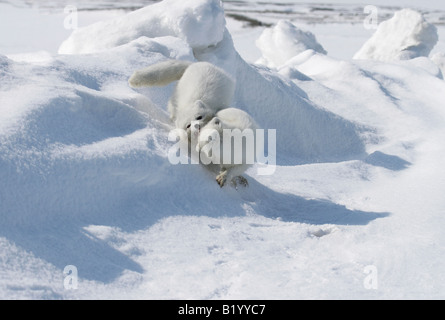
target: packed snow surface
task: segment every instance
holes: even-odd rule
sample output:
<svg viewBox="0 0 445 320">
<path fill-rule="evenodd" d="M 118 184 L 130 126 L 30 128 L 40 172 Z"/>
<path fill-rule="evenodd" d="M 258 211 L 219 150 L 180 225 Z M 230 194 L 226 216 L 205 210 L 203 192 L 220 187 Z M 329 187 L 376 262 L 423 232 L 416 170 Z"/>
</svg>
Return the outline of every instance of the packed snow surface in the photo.
<svg viewBox="0 0 445 320">
<path fill-rule="evenodd" d="M 377 58 L 338 60 L 314 46 L 313 38 L 287 23 L 271 29 L 279 37 L 298 40 L 302 49 L 261 38 L 261 54 L 280 49 L 280 60 L 273 68 L 247 62 L 236 52 L 219 0 L 165 1 L 76 30 L 60 46 L 58 55 L 45 52 L 0 56 L 0 297 L 4 299 L 344 299 L 369 299 L 444 298 L 445 210 L 443 160 L 445 156 L 445 83 L 439 67 L 443 67 L 443 54 L 430 59 L 426 53 L 387 62 Z M 248 188 L 219 187 L 213 175 L 199 164 L 172 165 L 167 156 L 173 143 L 167 137 L 173 127 L 165 106 L 175 86 L 131 89 L 127 80 L 135 70 L 168 59 L 207 61 L 221 67 L 237 80 L 233 106 L 249 113 L 262 129 L 276 129 L 276 168 L 271 175 L 258 175 L 259 163 L 247 171 Z"/>
</svg>

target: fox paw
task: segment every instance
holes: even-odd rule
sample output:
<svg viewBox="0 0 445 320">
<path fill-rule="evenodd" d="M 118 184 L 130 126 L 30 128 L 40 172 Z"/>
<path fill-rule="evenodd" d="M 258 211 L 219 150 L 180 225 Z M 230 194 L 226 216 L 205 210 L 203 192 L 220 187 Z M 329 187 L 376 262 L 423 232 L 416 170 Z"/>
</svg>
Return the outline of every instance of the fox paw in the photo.
<svg viewBox="0 0 445 320">
<path fill-rule="evenodd" d="M 227 177 L 227 172 L 225 171 L 221 172 L 216 178 L 217 183 L 218 183 L 221 188 L 223 187 L 226 181 Z"/>
<path fill-rule="evenodd" d="M 232 186 L 236 189 L 238 189 L 238 186 L 241 185 L 243 187 L 248 187 L 249 184 L 248 183 L 247 179 L 242 176 L 235 176 L 237 177 L 233 177 L 231 181 Z"/>
</svg>

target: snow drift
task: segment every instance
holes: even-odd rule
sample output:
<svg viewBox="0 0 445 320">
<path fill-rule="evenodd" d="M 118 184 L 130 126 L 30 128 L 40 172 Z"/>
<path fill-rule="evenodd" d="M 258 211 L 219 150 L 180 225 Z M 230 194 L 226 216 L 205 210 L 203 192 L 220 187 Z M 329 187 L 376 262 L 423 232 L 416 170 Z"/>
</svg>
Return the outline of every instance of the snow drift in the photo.
<svg viewBox="0 0 445 320">
<path fill-rule="evenodd" d="M 354 59 L 371 59 L 383 61 L 404 60 L 422 56 L 428 56 L 430 52 L 436 44 L 438 40 L 437 30 L 435 26 L 427 22 L 424 18 L 421 13 L 411 9 L 405 9 L 396 12 L 392 18 L 381 23 L 376 31 L 373 35 L 354 56 Z"/>
<path fill-rule="evenodd" d="M 445 73 L 445 53 L 441 52 L 437 52 L 439 53 L 435 53 L 431 58 L 431 59 L 440 69 L 443 76 Z"/>
<path fill-rule="evenodd" d="M 310 49 L 323 54 L 327 54 L 322 46 L 318 43 L 315 37 L 311 32 L 302 30 L 298 28 L 289 21 L 280 19 L 274 27 L 270 28 L 266 28 L 256 42 L 257 47 L 262 51 L 262 57 L 258 63 L 264 64 L 271 68 L 276 68 L 281 66 L 287 62 L 288 60 L 305 51 Z"/>
<path fill-rule="evenodd" d="M 151 38 L 165 36 L 173 36 L 183 39 L 193 48 L 204 48 L 210 45 L 215 45 L 222 40 L 225 22 L 223 9 L 218 1 L 211 0 L 203 1 L 186 0 L 181 2 L 168 0 L 161 3 L 155 4 L 130 13 L 128 15 L 107 21 L 99 22 L 86 28 L 75 30 L 69 39 L 62 43 L 58 53 L 90 53 L 109 49 L 127 43 L 144 35 Z"/>
<path fill-rule="evenodd" d="M 99 23 L 76 31 L 62 45 L 59 52 L 73 54 L 87 52 L 99 52 L 105 49 L 114 47 L 142 36 L 152 37 L 170 34 L 187 41 L 194 55 L 194 59 L 210 62 L 222 68 L 234 77 L 239 84 L 236 89 L 235 106 L 246 111 L 265 129 L 277 129 L 277 153 L 279 157 L 279 163 L 318 161 L 331 161 L 353 157 L 365 152 L 360 135 L 366 130 L 323 109 L 307 100 L 305 94 L 290 81 L 275 75 L 266 70 L 261 70 L 247 64 L 234 49 L 233 42 L 225 27 L 222 8 L 218 1 L 195 1 L 185 2 L 173 10 L 162 10 L 171 3 L 165 1 L 149 7 L 144 8 L 117 19 Z M 306 39 L 310 38 L 309 34 L 303 34 L 284 22 L 280 26 L 285 25 L 291 34 L 303 35 Z M 199 33 L 195 40 L 197 29 L 213 30 L 207 34 Z M 171 21 L 179 21 L 179 27 L 171 31 Z M 155 23 L 150 19 L 161 19 Z M 127 26 L 121 32 L 121 25 Z M 196 21 L 202 21 L 200 25 L 196 25 Z M 161 16 L 158 11 L 166 12 Z M 169 27 L 159 28 L 164 24 Z"/>
<path fill-rule="evenodd" d="M 373 297 L 376 293 L 362 288 L 364 266 L 379 266 L 380 298 L 415 296 L 432 284 L 431 297 L 443 296 L 443 281 L 431 281 L 430 274 L 441 276 L 444 238 L 442 230 L 443 182 L 433 179 L 441 172 L 443 155 L 443 83 L 436 65 L 424 57 L 389 64 L 375 61 L 338 61 L 312 49 L 297 53 L 275 71 L 246 63 L 235 51 L 219 1 L 203 0 L 180 2 L 167 0 L 115 19 L 77 30 L 61 46 L 59 55 L 35 54 L 7 57 L 0 55 L 0 220 L 0 296 L 7 298 L 196 298 L 268 298 Z M 171 165 L 168 160 L 170 122 L 165 108 L 174 86 L 132 90 L 126 81 L 135 70 L 166 59 L 210 61 L 233 75 L 237 82 L 234 106 L 248 112 L 263 128 L 277 129 L 278 170 L 271 176 L 257 176 L 255 167 L 248 171 L 249 189 L 219 188 L 212 175 L 198 165 Z M 77 291 L 63 288 L 63 268 L 68 265 L 77 266 L 81 282 Z M 400 277 L 417 279 L 400 288 Z M 429 212 L 419 218 L 430 223 L 418 224 L 419 212 Z M 400 276 L 400 265 L 408 266 Z"/>
<path fill-rule="evenodd" d="M 125 17 L 77 30 L 61 47 L 62 55 L 20 56 L 20 62 L 1 56 L 1 97 L 3 110 L 0 123 L 1 176 L 4 184 L 0 190 L 2 231 L 10 239 L 61 268 L 72 260 L 83 270 L 83 278 L 106 281 L 116 276 L 121 268 L 110 267 L 108 262 L 102 261 L 107 271 L 97 268 L 98 263 L 87 251 L 101 250 L 78 231 L 85 225 L 118 225 L 129 230 L 152 224 L 158 219 L 170 215 L 204 214 L 212 216 L 245 214 L 247 207 L 255 206 L 256 193 L 268 192 L 261 186 L 251 182 L 251 194 L 239 195 L 233 190 L 220 190 L 211 175 L 198 166 L 173 166 L 168 161 L 168 133 L 172 128 L 165 108 L 173 87 L 141 89 L 137 92 L 128 87 L 128 79 L 135 70 L 165 59 L 208 60 L 223 67 L 237 78 L 236 106 L 245 109 L 265 128 L 277 128 L 279 164 L 350 158 L 365 151 L 360 137 L 361 127 L 311 103 L 304 92 L 293 83 L 270 72 L 250 66 L 238 56 L 225 26 L 219 1 L 190 1 L 170 11 L 171 1 L 166 1 L 129 14 Z M 122 255 L 111 252 L 105 258 L 136 271 L 141 269 Z M 257 210 L 273 217 L 283 215 L 271 205 L 258 206 Z M 365 215 L 357 221 L 364 223 L 378 215 Z M 338 219 L 344 214 L 341 209 L 328 219 Z M 276 201 L 286 200 L 287 196 L 277 195 Z M 296 219 L 320 219 L 302 216 Z M 285 218 L 293 221 L 292 213 Z M 19 229 L 27 230 L 24 235 Z"/>
</svg>

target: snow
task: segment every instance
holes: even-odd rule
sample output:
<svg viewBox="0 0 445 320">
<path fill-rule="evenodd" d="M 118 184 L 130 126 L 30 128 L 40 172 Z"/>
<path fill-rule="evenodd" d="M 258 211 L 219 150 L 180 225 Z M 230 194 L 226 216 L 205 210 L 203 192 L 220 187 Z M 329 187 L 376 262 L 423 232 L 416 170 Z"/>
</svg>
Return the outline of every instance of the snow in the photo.
<svg viewBox="0 0 445 320">
<path fill-rule="evenodd" d="M 445 295 L 444 178 L 443 168 L 445 129 L 443 54 L 428 55 L 418 50 L 401 60 L 335 58 L 317 35 L 327 54 L 316 48 L 310 35 L 311 26 L 279 21 L 267 33 L 297 42 L 282 44 L 262 35 L 264 28 L 246 31 L 234 21 L 226 18 L 219 0 L 187 0 L 173 6 L 171 0 L 166 0 L 129 13 L 113 13 L 106 19 L 73 31 L 60 46 L 60 53 L 39 47 L 34 51 L 16 52 L 0 46 L 0 273 L 0 298 L 5 299 L 443 299 Z M 233 106 L 249 113 L 262 129 L 277 129 L 277 167 L 272 175 L 257 175 L 257 164 L 247 171 L 248 188 L 218 187 L 214 176 L 199 165 L 171 165 L 167 159 L 171 145 L 167 135 L 173 128 L 165 108 L 174 86 L 133 89 L 128 86 L 128 79 L 135 70 L 168 59 L 212 62 L 236 78 L 237 86 Z M 374 50 L 389 53 L 387 41 L 401 35 L 397 28 L 389 28 L 385 41 L 374 42 Z M 244 59 L 276 51 L 271 68 Z M 77 288 L 66 287 L 66 266 L 74 266 L 78 272 Z M 247 37 L 253 46 L 243 45 L 246 55 L 239 54 L 237 40 Z M 422 21 L 421 43 L 427 43 L 430 27 Z M 19 10 L 2 3 L 2 8 L 18 15 Z M 368 286 L 370 280 L 378 280 L 378 287 Z M 253 45 L 258 36 L 261 50 Z"/>
<path fill-rule="evenodd" d="M 69 25 L 65 26 L 65 19 L 69 22 L 63 6 L 54 12 L 47 13 L 34 7 L 30 8 L 21 6 L 14 1 L 10 1 L 13 5 L 0 1 L 0 20 L 3 26 L 8 26 L 0 29 L 1 47 L 1 53 L 6 54 L 19 54 L 43 50 L 52 52 L 56 52 L 60 45 L 73 31 Z M 109 19 L 124 14 L 118 9 L 104 12 L 90 10 L 77 12 L 78 17 L 77 22 L 79 27 L 85 26 L 97 21 Z M 52 35 L 50 36 L 41 36 L 43 35 Z"/>
<path fill-rule="evenodd" d="M 432 49 L 438 41 L 437 28 L 433 25 L 427 22 L 419 12 L 411 9 L 404 9 L 395 13 L 393 18 L 381 23 L 376 31 L 373 35 L 354 56 L 354 59 L 372 59 L 386 61 L 410 59 L 421 56 L 429 56 Z"/>
<path fill-rule="evenodd" d="M 279 20 L 274 27 L 265 29 L 256 42 L 256 44 L 262 53 L 262 59 L 261 63 L 271 68 L 278 67 L 282 65 L 289 59 L 302 52 L 310 49 L 325 54 L 327 53 L 317 41 L 314 35 L 308 31 L 304 31 L 293 25 L 290 21 L 284 20 Z"/>
<path fill-rule="evenodd" d="M 441 52 L 436 52 L 435 54 L 431 56 L 431 60 L 439 67 L 443 75 L 444 73 L 445 75 L 445 53 Z"/>
<path fill-rule="evenodd" d="M 183 39 L 193 48 L 204 48 L 219 43 L 223 37 L 225 22 L 223 9 L 217 1 L 210 0 L 197 2 L 193 0 L 177 1 L 168 0 L 138 10 L 112 20 L 98 22 L 86 28 L 75 30 L 69 38 L 63 42 L 59 50 L 60 54 L 88 53 L 106 50 L 116 46 L 124 44 L 141 36 L 153 37 L 166 36 L 173 36 Z"/>
</svg>

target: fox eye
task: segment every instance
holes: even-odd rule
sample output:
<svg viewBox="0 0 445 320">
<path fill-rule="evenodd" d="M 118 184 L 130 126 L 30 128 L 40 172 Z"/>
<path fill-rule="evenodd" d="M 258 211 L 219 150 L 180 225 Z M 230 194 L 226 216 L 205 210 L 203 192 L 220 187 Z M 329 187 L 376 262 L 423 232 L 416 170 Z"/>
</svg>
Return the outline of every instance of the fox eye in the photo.
<svg viewBox="0 0 445 320">
<path fill-rule="evenodd" d="M 201 120 L 204 118 L 200 115 L 195 118 L 197 120 Z"/>
<path fill-rule="evenodd" d="M 191 126 L 191 124 L 188 124 L 186 127 L 188 130 Z"/>
</svg>

